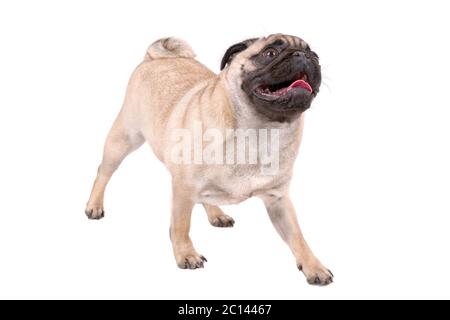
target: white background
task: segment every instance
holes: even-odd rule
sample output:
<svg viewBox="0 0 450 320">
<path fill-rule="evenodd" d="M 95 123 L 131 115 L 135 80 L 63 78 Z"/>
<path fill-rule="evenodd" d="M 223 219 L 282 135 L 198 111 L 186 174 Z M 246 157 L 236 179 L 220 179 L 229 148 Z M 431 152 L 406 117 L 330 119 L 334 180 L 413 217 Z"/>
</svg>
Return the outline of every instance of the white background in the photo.
<svg viewBox="0 0 450 320">
<path fill-rule="evenodd" d="M 449 298 L 450 190 L 450 111 L 449 86 L 450 58 L 448 6 L 446 1 L 239 1 L 221 2 L 151 1 L 1 1 L 0 6 L 0 130 L 1 147 L 0 186 L 0 298 L 249 298 L 253 299 L 378 298 Z M 335 283 L 325 288 L 310 287 L 297 270 L 291 253 L 273 229 L 261 203 L 256 199 L 223 209 L 237 220 L 235 227 L 228 230 L 211 228 L 201 207 L 195 209 L 191 234 L 196 248 L 209 259 L 204 270 L 184 271 L 176 268 L 169 238 L 170 176 L 146 146 L 126 159 L 113 178 L 106 193 L 106 219 L 89 222 L 83 212 L 101 156 L 103 141 L 121 105 L 129 75 L 142 58 L 148 45 L 159 37 L 175 35 L 189 41 L 200 60 L 216 72 L 226 47 L 243 39 L 279 32 L 297 35 L 305 39 L 320 56 L 325 82 L 318 97 L 307 114 L 304 139 L 294 176 L 291 193 L 305 235 L 316 254 L 335 274 Z"/>
</svg>

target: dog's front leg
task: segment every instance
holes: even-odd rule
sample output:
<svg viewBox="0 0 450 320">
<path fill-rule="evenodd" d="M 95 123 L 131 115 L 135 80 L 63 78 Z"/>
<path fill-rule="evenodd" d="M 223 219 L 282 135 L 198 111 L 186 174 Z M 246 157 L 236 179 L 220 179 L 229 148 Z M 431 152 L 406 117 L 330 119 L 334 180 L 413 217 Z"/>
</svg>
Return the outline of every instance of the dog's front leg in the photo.
<svg viewBox="0 0 450 320">
<path fill-rule="evenodd" d="M 332 282 L 333 276 L 331 272 L 323 266 L 320 262 L 314 255 L 304 239 L 298 223 L 294 208 L 288 196 L 276 197 L 272 195 L 268 195 L 262 197 L 271 220 L 275 228 L 283 239 L 288 245 L 295 256 L 298 268 L 304 273 L 307 279 L 308 283 L 318 285 L 326 285 Z"/>
<path fill-rule="evenodd" d="M 174 181 L 173 190 L 172 211 L 171 220 L 170 235 L 173 247 L 175 257 L 178 267 L 185 269 L 192 269 L 203 268 L 204 262 L 207 261 L 205 257 L 197 253 L 193 246 L 192 242 L 189 236 L 190 224 L 192 211 L 194 204 L 190 198 L 186 188 L 180 186 L 176 186 Z"/>
</svg>

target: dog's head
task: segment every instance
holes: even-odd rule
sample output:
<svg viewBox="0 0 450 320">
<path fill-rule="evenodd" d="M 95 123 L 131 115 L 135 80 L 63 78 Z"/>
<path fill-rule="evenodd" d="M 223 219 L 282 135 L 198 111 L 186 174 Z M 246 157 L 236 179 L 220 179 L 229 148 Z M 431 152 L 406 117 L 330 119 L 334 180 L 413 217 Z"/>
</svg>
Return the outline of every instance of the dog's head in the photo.
<svg viewBox="0 0 450 320">
<path fill-rule="evenodd" d="M 299 115 L 310 107 L 312 101 L 319 91 L 321 80 L 321 70 L 318 56 L 305 41 L 297 37 L 280 34 L 276 34 L 268 37 L 257 39 L 250 39 L 234 45 L 227 50 L 222 60 L 221 69 L 225 69 L 227 80 L 233 94 L 237 95 L 239 100 L 243 99 L 262 116 L 269 120 L 282 122 L 295 120 Z"/>
</svg>

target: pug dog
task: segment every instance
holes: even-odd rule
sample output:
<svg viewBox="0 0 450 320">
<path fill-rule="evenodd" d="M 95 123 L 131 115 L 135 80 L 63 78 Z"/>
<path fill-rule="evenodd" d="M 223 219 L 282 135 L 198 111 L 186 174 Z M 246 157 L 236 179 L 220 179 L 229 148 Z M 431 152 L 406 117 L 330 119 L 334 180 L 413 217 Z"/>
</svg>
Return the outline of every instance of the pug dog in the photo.
<svg viewBox="0 0 450 320">
<path fill-rule="evenodd" d="M 159 39 L 148 48 L 143 61 L 133 72 L 127 89 L 124 103 L 106 139 L 102 159 L 85 212 L 89 219 L 99 219 L 104 217 L 103 199 L 106 186 L 112 175 L 126 156 L 137 149 L 146 141 L 159 159 L 166 166 L 172 177 L 172 206 L 170 234 L 177 266 L 184 269 L 203 268 L 206 258 L 197 252 L 189 236 L 191 214 L 194 204 L 203 204 L 209 221 L 214 227 L 232 227 L 235 221 L 220 209 L 220 205 L 236 204 L 254 196 L 261 198 L 274 227 L 290 248 L 296 260 L 296 265 L 305 275 L 308 283 L 316 285 L 329 285 L 333 280 L 333 274 L 316 258 L 302 235 L 294 208 L 289 196 L 289 189 L 294 163 L 302 137 L 304 114 L 318 93 L 321 82 L 321 70 L 318 56 L 305 41 L 297 37 L 283 34 L 275 34 L 266 37 L 250 39 L 231 46 L 226 52 L 221 63 L 221 72 L 217 75 L 196 60 L 194 52 L 185 41 L 174 38 Z M 215 151 L 220 150 L 230 142 L 240 143 L 231 132 L 238 130 L 276 130 L 278 138 L 276 145 L 280 153 L 276 173 L 264 174 L 260 169 L 264 165 L 261 160 L 254 163 L 238 163 L 226 161 L 217 163 L 174 161 L 174 148 L 179 147 L 179 140 L 174 139 L 173 133 L 181 130 L 192 133 L 199 129 L 213 129 L 224 135 L 214 141 Z M 186 150 L 194 150 L 191 143 Z"/>
</svg>

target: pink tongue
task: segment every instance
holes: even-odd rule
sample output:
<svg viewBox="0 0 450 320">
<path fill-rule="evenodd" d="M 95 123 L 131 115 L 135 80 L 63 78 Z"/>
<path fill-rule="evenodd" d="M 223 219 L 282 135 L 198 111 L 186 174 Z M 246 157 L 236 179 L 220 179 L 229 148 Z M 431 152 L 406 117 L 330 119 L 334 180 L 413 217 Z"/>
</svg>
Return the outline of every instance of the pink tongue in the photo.
<svg viewBox="0 0 450 320">
<path fill-rule="evenodd" d="M 287 91 L 291 90 L 292 88 L 299 87 L 306 89 L 309 93 L 311 93 L 313 92 L 312 88 L 306 81 L 302 80 L 296 80 L 295 82 L 290 85 L 287 89 Z"/>
</svg>

